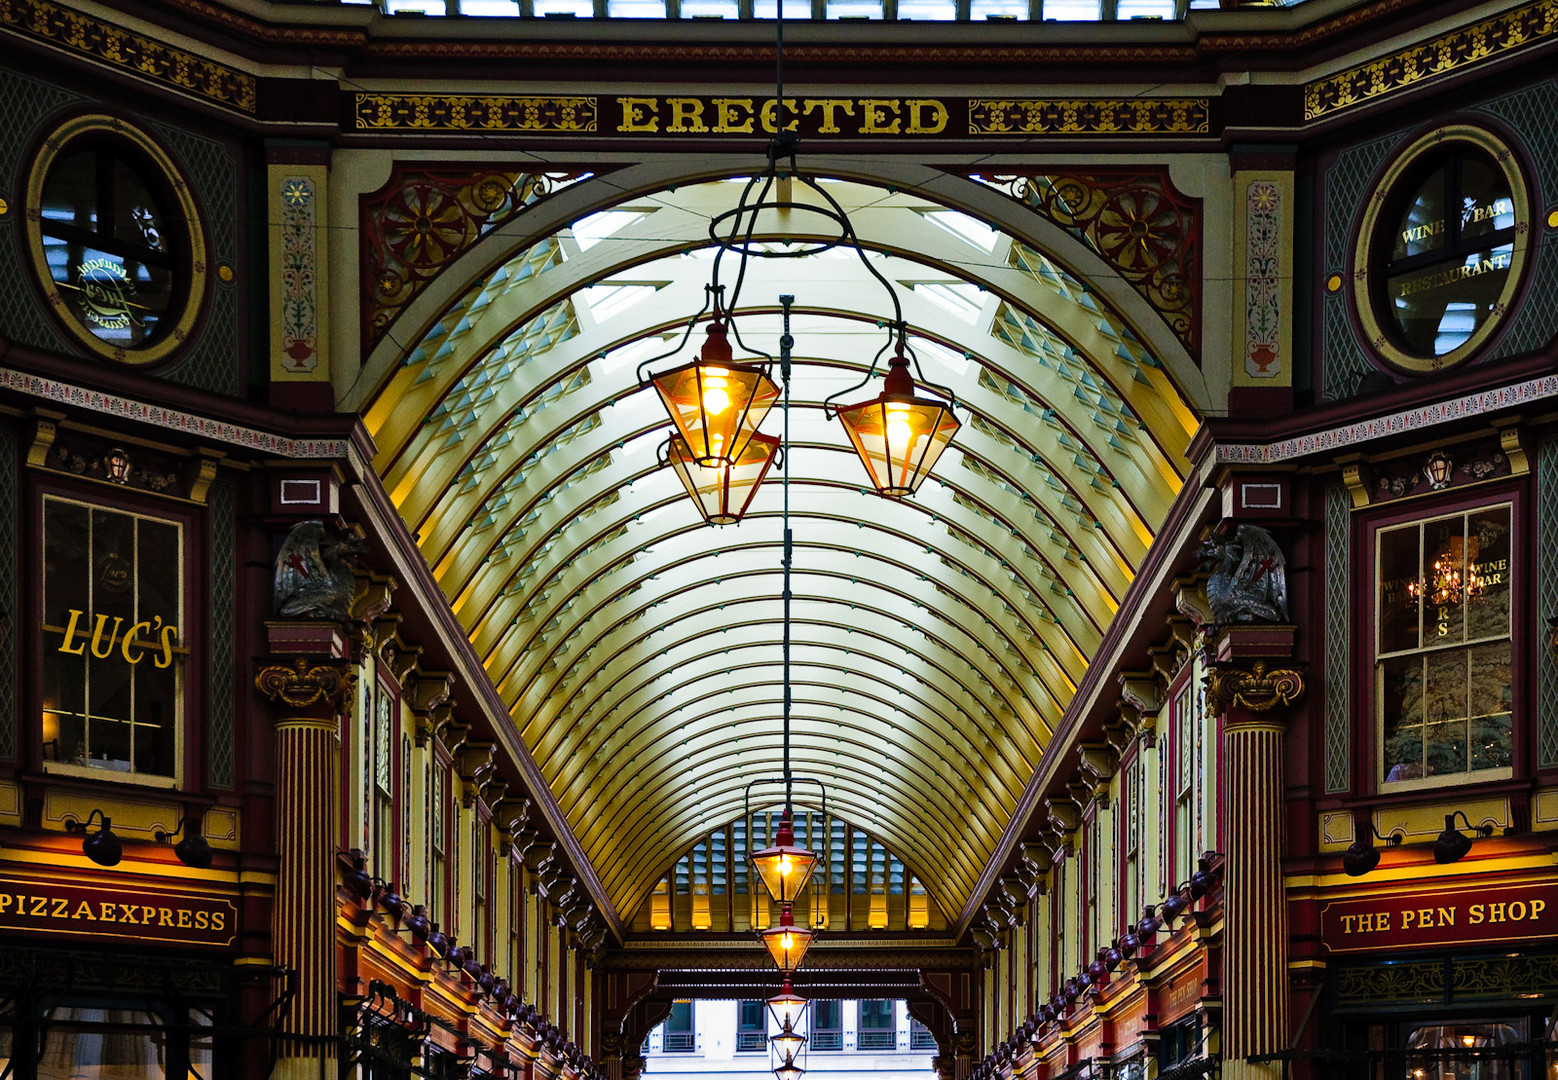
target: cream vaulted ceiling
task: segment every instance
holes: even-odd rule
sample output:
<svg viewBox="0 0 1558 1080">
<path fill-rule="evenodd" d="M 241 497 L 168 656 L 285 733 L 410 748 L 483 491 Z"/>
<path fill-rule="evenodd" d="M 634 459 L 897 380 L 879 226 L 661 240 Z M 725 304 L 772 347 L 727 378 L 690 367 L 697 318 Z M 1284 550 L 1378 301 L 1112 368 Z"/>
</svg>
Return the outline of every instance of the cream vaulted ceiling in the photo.
<svg viewBox="0 0 1558 1080">
<path fill-rule="evenodd" d="M 829 808 L 897 850 L 947 913 L 962 909 L 1187 471 L 1185 451 L 1198 419 L 1146 338 L 1056 255 L 913 193 L 831 181 L 878 271 L 895 285 L 926 377 L 954 389 L 964 427 L 915 498 L 891 501 L 873 494 L 840 426 L 822 415 L 821 400 L 859 380 L 883 341 L 891 304 L 851 250 L 749 263 L 736 325 L 746 343 L 777 354 L 779 294 L 795 295 L 790 465 L 794 539 L 793 673 L 796 770 L 827 784 Z M 556 233 L 514 242 L 430 322 L 396 329 L 399 359 L 365 409 L 381 475 L 618 912 L 631 912 L 683 848 L 742 813 L 745 785 L 779 769 L 781 692 L 781 486 L 775 469 L 738 526 L 706 527 L 671 469 L 656 462 L 669 422 L 654 391 L 639 386 L 637 364 L 674 346 L 703 299 L 712 261 L 708 219 L 734 206 L 742 185 L 716 180 L 629 197 Z M 766 215 L 759 233 L 777 247 L 817 224 L 815 214 Z M 692 359 L 702 328 L 657 370 Z M 734 283 L 734 259 L 725 257 L 721 280 Z M 776 408 L 763 430 L 780 431 Z"/>
</svg>

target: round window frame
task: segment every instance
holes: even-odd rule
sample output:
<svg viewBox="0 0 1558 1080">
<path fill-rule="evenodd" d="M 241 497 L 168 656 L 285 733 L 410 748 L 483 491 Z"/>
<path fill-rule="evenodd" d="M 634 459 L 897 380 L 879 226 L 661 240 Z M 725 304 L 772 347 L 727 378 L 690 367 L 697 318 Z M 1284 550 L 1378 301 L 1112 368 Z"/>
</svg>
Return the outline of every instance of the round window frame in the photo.
<svg viewBox="0 0 1558 1080">
<path fill-rule="evenodd" d="M 1530 193 L 1526 177 L 1512 148 L 1487 129 L 1469 124 L 1452 124 L 1420 136 L 1401 152 L 1379 181 L 1367 205 L 1356 239 L 1353 263 L 1353 304 L 1364 335 L 1379 357 L 1394 370 L 1410 374 L 1427 374 L 1461 366 L 1477 354 L 1504 325 L 1513 301 L 1523 284 L 1530 238 Z M 1402 184 L 1420 179 L 1414 175 L 1425 157 L 1450 149 L 1459 142 L 1488 156 L 1508 181 L 1514 208 L 1515 223 L 1510 268 L 1493 311 L 1461 345 L 1443 355 L 1425 356 L 1409 352 L 1398 344 L 1393 319 L 1382 320 L 1376 305 L 1378 281 L 1389 264 L 1389 259 L 1371 260 L 1371 254 L 1385 241 L 1384 228 L 1389 223 L 1393 237 L 1394 224 L 1384 220 L 1387 212 L 1400 209 Z"/>
<path fill-rule="evenodd" d="M 25 235 L 36 281 L 57 321 L 80 343 L 99 358 L 138 367 L 160 364 L 174 355 L 189 339 L 204 308 L 210 278 L 205 231 L 190 188 L 170 156 L 145 131 L 117 117 L 104 114 L 85 114 L 65 121 L 44 140 L 30 165 L 26 195 Z M 183 215 L 180 262 L 187 280 L 165 314 L 166 326 L 150 344 L 130 349 L 103 340 L 70 314 L 45 257 L 41 215 L 43 193 L 53 166 L 90 138 L 125 144 L 126 158 L 148 162 L 159 174 L 146 177 L 171 196 L 170 208 Z"/>
</svg>

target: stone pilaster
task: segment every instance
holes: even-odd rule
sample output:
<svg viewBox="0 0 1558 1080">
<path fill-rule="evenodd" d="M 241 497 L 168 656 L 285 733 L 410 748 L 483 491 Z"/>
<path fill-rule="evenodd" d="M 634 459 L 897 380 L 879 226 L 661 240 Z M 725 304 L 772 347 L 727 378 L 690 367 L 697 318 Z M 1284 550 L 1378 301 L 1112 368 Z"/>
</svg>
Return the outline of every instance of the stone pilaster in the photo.
<svg viewBox="0 0 1558 1080">
<path fill-rule="evenodd" d="M 255 687 L 274 704 L 278 875 L 272 921 L 274 963 L 293 972 L 295 996 L 283 1018 L 272 1080 L 301 1080 L 334 1075 L 338 1068 L 338 1031 L 335 941 L 340 755 L 338 708 L 352 681 L 351 669 L 342 661 L 347 644 L 332 626 L 271 625 L 272 655 L 257 674 Z"/>
<path fill-rule="evenodd" d="M 1224 1080 L 1276 1080 L 1284 1074 L 1281 1062 L 1253 1063 L 1249 1058 L 1279 1052 L 1289 1044 L 1288 928 L 1283 880 L 1285 707 L 1303 693 L 1302 675 L 1289 668 L 1268 668 L 1263 660 L 1247 666 L 1220 665 L 1208 675 L 1208 699 L 1223 716 L 1222 780 L 1228 816 L 1225 826 L 1223 989 L 1222 1051 Z"/>
</svg>

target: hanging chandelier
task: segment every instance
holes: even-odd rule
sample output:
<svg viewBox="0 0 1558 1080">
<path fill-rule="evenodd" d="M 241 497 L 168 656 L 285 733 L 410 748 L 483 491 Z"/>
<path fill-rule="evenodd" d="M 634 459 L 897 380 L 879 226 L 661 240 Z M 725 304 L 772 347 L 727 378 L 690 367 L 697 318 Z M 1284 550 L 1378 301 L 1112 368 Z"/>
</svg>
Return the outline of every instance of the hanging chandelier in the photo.
<svg viewBox="0 0 1558 1080">
<path fill-rule="evenodd" d="M 783 76 L 783 12 L 776 19 L 776 134 L 767 147 L 766 168 L 746 181 L 736 206 L 711 218 L 707 229 L 715 252 L 704 302 L 673 349 L 643 361 L 637 369 L 640 386 L 653 385 L 675 426 L 683 447 L 663 456 L 676 470 L 707 522 L 726 525 L 741 520 L 766 472 L 747 451 L 779 393 L 771 378 L 772 356 L 742 342 L 736 318 L 749 259 L 803 259 L 837 248 L 850 248 L 888 296 L 893 316 L 877 324 L 887 329 L 887 343 L 876 353 L 861 383 L 824 401 L 824 415 L 838 417 L 876 492 L 889 497 L 913 496 L 959 428 L 952 390 L 927 381 L 911 348 L 897 291 L 868 257 L 843 206 L 817 179 L 800 171 L 796 161 L 798 138 L 787 126 Z M 784 245 L 771 245 L 758 235 L 763 214 L 784 214 L 788 222 L 805 213 L 821 219 L 813 228 L 788 227 Z M 866 401 L 839 407 L 833 400 L 869 384 L 888 349 L 893 350 L 881 393 Z M 683 351 L 707 315 L 706 337 L 696 360 L 657 374 L 648 374 L 652 366 Z M 711 498 L 723 482 L 716 474 L 694 475 L 687 463 L 705 470 L 745 468 L 741 498 Z M 737 264 L 728 304 L 720 276 L 725 254 L 734 254 Z M 793 195 L 796 183 L 812 196 L 798 201 Z M 751 359 L 735 360 L 737 346 Z M 910 374 L 911 360 L 919 380 Z"/>
</svg>

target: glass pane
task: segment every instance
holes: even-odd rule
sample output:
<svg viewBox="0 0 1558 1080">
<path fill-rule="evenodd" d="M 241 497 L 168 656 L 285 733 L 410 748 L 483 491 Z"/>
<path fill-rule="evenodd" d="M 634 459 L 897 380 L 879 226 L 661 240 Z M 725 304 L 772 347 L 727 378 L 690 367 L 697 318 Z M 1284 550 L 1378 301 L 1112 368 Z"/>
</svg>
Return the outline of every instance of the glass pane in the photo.
<svg viewBox="0 0 1558 1080">
<path fill-rule="evenodd" d="M 1496 1051 L 1520 1045 L 1524 1039 L 1524 1022 L 1509 1022 L 1437 1024 L 1410 1029 L 1406 1039 L 1406 1075 L 1424 1080 L 1517 1080 L 1522 1074 L 1515 1055 Z"/>
<path fill-rule="evenodd" d="M 1458 347 L 1489 317 L 1507 279 L 1514 247 L 1507 244 L 1458 257 L 1450 263 L 1439 263 L 1388 277 L 1386 289 L 1391 309 L 1407 349 L 1423 355 L 1443 355 Z"/>
<path fill-rule="evenodd" d="M 1029 7 L 1028 0 L 971 0 L 971 19 L 977 21 L 993 18 L 1010 17 L 1025 21 L 1029 16 Z"/>
<path fill-rule="evenodd" d="M 93 614 L 108 616 L 110 626 L 115 618 L 123 618 L 126 626 L 134 622 L 135 574 L 135 519 L 127 515 L 106 510 L 93 510 L 91 521 L 92 536 Z"/>
<path fill-rule="evenodd" d="M 1118 0 L 1116 15 L 1117 19 L 1122 20 L 1137 18 L 1160 18 L 1168 21 L 1174 18 L 1174 0 Z"/>
<path fill-rule="evenodd" d="M 1510 631 L 1510 607 L 1511 507 L 1501 506 L 1470 515 L 1467 528 L 1466 608 L 1465 612 L 1467 640 L 1507 636 Z"/>
<path fill-rule="evenodd" d="M 1426 775 L 1442 775 L 1463 772 L 1467 769 L 1466 725 L 1467 689 L 1467 652 L 1457 649 L 1428 655 L 1426 659 L 1426 691 L 1424 699 Z"/>
<path fill-rule="evenodd" d="M 828 0 L 825 7 L 825 17 L 830 19 L 847 18 L 860 18 L 879 19 L 883 17 L 883 9 L 881 0 Z"/>
<path fill-rule="evenodd" d="M 897 7 L 897 15 L 899 19 L 923 21 L 952 21 L 956 19 L 956 6 L 953 0 L 899 0 Z"/>
<path fill-rule="evenodd" d="M 607 13 L 612 18 L 666 18 L 666 5 L 664 0 L 608 0 Z"/>
<path fill-rule="evenodd" d="M 1380 666 L 1381 698 L 1381 714 L 1383 726 L 1383 763 L 1384 779 L 1389 782 L 1420 778 L 1423 774 L 1422 757 L 1423 722 L 1422 701 L 1422 659 L 1416 655 L 1383 661 Z"/>
<path fill-rule="evenodd" d="M 1505 174 L 1493 162 L 1475 158 L 1462 161 L 1462 177 L 1460 223 L 1461 240 L 1468 240 L 1513 227 L 1515 223 L 1513 200 Z"/>
<path fill-rule="evenodd" d="M 783 11 L 786 19 L 809 19 L 812 13 L 811 0 L 784 0 Z M 754 7 L 754 17 L 762 19 L 775 19 L 778 8 L 776 0 L 755 0 Z"/>
<path fill-rule="evenodd" d="M 1097 21 L 1100 17 L 1100 0 L 1043 0 L 1043 18 L 1064 21 Z"/>
<path fill-rule="evenodd" d="M 1470 648 L 1469 654 L 1471 770 L 1511 767 L 1512 763 L 1511 745 L 1512 730 L 1511 649 L 1508 641 Z"/>
<path fill-rule="evenodd" d="M 91 607 L 89 596 L 90 576 L 86 571 L 89 558 L 89 512 L 86 507 L 47 497 L 44 501 L 44 623 L 62 629 L 68 625 L 70 610 L 82 611 L 82 621 Z"/>
<path fill-rule="evenodd" d="M 666 1022 L 666 1031 L 671 1032 L 692 1032 L 692 1003 L 688 1001 L 678 1001 L 673 1003 L 671 1012 Z"/>
<path fill-rule="evenodd" d="M 1446 241 L 1445 225 L 1446 167 L 1441 165 L 1424 178 L 1397 223 L 1392 261 L 1440 248 Z"/>
<path fill-rule="evenodd" d="M 1424 632 L 1426 645 L 1458 643 L 1465 640 L 1465 620 L 1464 616 L 1466 551 L 1465 518 L 1458 517 L 1427 523 L 1424 528 Z"/>
<path fill-rule="evenodd" d="M 1419 647 L 1420 571 L 1419 541 L 1421 528 L 1415 525 L 1379 533 L 1378 589 L 1377 593 L 1378 651 L 1383 654 Z"/>
<path fill-rule="evenodd" d="M 860 1029 L 888 1029 L 893 1027 L 893 1001 L 889 999 L 865 999 L 860 1002 Z"/>
<path fill-rule="evenodd" d="M 151 252 L 167 253 L 168 248 L 164 233 L 167 215 L 161 210 L 142 177 L 123 160 L 115 159 L 112 164 L 113 181 L 111 185 L 113 236 L 128 245 Z"/>
<path fill-rule="evenodd" d="M 680 11 L 682 18 L 714 17 L 735 19 L 739 16 L 735 0 L 682 0 Z"/>
<path fill-rule="evenodd" d="M 460 0 L 459 11 L 466 15 L 488 17 L 519 16 L 519 5 L 517 0 Z"/>
</svg>

